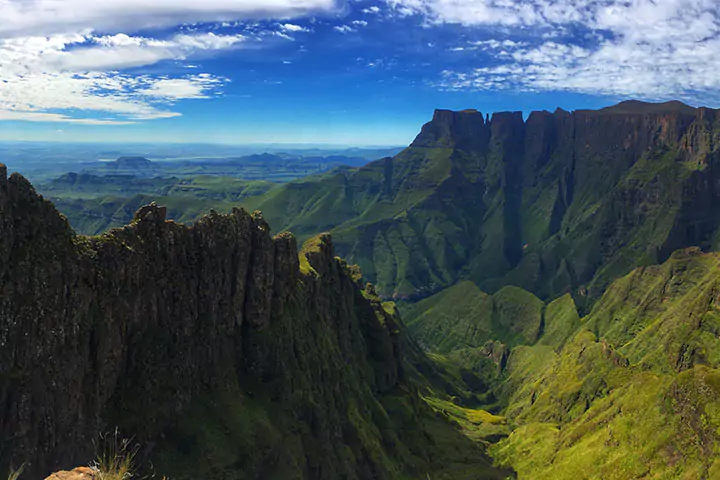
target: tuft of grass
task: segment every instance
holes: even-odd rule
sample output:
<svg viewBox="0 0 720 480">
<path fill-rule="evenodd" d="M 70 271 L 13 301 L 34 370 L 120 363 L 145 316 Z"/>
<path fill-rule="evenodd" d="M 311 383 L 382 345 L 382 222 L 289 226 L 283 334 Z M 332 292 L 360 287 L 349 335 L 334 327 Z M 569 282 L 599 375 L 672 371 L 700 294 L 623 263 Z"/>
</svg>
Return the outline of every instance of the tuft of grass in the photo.
<svg viewBox="0 0 720 480">
<path fill-rule="evenodd" d="M 93 467 L 99 480 L 126 480 L 133 477 L 134 461 L 138 450 L 138 446 L 133 444 L 131 440 L 122 438 L 117 429 L 111 434 L 104 434 L 100 436 L 100 442 L 96 446 L 98 453 Z"/>
<path fill-rule="evenodd" d="M 24 471 L 25 465 L 23 464 L 17 469 L 15 469 L 11 467 L 10 472 L 8 476 L 8 480 L 18 480 Z"/>
</svg>

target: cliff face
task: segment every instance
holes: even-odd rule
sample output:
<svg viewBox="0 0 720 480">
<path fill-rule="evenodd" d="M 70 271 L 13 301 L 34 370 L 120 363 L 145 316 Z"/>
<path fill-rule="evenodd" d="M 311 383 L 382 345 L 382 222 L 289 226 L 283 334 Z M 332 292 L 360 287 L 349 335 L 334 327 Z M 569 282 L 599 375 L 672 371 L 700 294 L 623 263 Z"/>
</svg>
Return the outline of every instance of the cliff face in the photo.
<svg viewBox="0 0 720 480">
<path fill-rule="evenodd" d="M 414 447 L 404 447 L 403 432 L 395 429 L 382 405 L 383 397 L 402 387 L 403 376 L 396 321 L 370 293 L 359 289 L 357 273 L 335 257 L 329 236 L 322 236 L 309 243 L 298 260 L 295 238 L 288 234 L 271 237 L 263 217 L 235 209 L 230 215 L 211 214 L 189 227 L 165 221 L 165 209 L 152 205 L 139 210 L 132 224 L 99 237 L 77 237 L 50 203 L 38 196 L 26 180 L 15 173 L 8 180 L 4 166 L 0 166 L 0 439 L 0 468 L 29 461 L 27 475 L 32 478 L 89 461 L 97 434 L 115 427 L 144 446 L 140 456 L 152 458 L 158 470 L 178 478 L 342 478 L 390 478 L 413 469 L 431 471 L 421 428 L 412 432 Z M 418 405 L 405 412 L 409 419 L 418 417 Z"/>
<path fill-rule="evenodd" d="M 675 249 L 694 244 L 713 249 L 720 221 L 712 206 L 717 199 L 720 126 L 718 110 L 692 108 L 675 101 L 665 104 L 625 103 L 598 111 L 533 112 L 525 122 L 520 112 L 500 112 L 488 117 L 474 110 L 457 112 L 438 110 L 410 147 L 396 157 L 375 162 L 359 170 L 298 182 L 273 193 L 261 206 L 273 223 L 307 235 L 321 228 L 332 231 L 339 254 L 358 264 L 384 295 L 405 298 L 421 297 L 465 277 L 490 293 L 508 284 L 521 286 L 547 299 L 569 291 L 578 297 L 597 298 L 607 284 L 636 265 L 662 261 Z"/>
<path fill-rule="evenodd" d="M 674 104 L 648 106 L 633 101 L 596 112 L 582 111 L 571 114 L 558 112 L 541 120 L 532 116 L 527 121 L 522 198 L 523 225 L 519 239 L 525 249 L 522 263 L 514 272 L 510 272 L 500 283 L 510 280 L 547 297 L 580 287 L 592 297 L 597 297 L 611 281 L 637 265 L 663 261 L 676 249 L 692 245 L 713 248 L 713 235 L 720 225 L 710 205 L 717 200 L 714 186 L 718 181 L 718 111 L 691 108 Z M 481 271 L 474 276 L 483 281 Z M 542 156 L 532 153 L 544 150 Z"/>
</svg>

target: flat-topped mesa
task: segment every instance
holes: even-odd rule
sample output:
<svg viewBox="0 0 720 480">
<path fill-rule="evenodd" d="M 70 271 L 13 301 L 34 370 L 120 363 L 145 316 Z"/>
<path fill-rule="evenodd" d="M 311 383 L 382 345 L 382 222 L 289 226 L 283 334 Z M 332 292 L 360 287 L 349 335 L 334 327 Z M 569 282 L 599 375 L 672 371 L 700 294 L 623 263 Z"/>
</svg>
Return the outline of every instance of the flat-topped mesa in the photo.
<svg viewBox="0 0 720 480">
<path fill-rule="evenodd" d="M 490 122 L 491 131 L 494 136 L 501 135 L 513 136 L 517 135 L 521 135 L 524 129 L 525 121 L 524 123 L 522 112 L 518 111 L 496 112 L 492 114 Z"/>
<path fill-rule="evenodd" d="M 497 112 L 483 118 L 483 114 L 473 109 L 459 111 L 435 110 L 432 121 L 425 124 L 411 146 L 435 148 L 481 148 L 491 137 L 500 134 L 515 137 L 523 132 L 526 125 L 534 129 L 541 125 L 546 132 L 556 132 L 558 128 L 548 128 L 549 124 L 563 125 L 591 139 L 597 137 L 598 141 L 621 146 L 640 152 L 658 143 L 669 145 L 687 144 L 686 151 L 703 150 L 702 139 L 682 140 L 692 124 L 699 121 L 712 123 L 720 117 L 717 110 L 705 108 L 695 108 L 676 101 L 656 104 L 632 100 L 598 110 L 579 110 L 568 112 L 558 108 L 555 112 L 533 111 L 525 122 L 522 112 Z"/>
</svg>

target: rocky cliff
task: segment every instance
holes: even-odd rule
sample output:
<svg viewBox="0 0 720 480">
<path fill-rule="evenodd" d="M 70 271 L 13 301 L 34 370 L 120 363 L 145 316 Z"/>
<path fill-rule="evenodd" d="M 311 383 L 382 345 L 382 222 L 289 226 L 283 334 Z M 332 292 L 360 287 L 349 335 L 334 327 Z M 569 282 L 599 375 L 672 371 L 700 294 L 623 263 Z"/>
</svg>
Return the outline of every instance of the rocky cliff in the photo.
<svg viewBox="0 0 720 480">
<path fill-rule="evenodd" d="M 441 464 L 422 422 L 422 403 L 404 379 L 397 318 L 384 310 L 372 291 L 360 289 L 358 272 L 336 258 L 329 235 L 322 235 L 307 243 L 299 258 L 294 237 L 288 233 L 272 237 L 262 216 L 235 209 L 229 215 L 209 214 L 190 227 L 166 221 L 164 208 L 153 205 L 140 209 L 131 224 L 98 237 L 77 237 L 51 204 L 37 194 L 27 180 L 0 168 L 0 466 L 27 463 L 27 477 L 40 478 L 55 470 L 89 462 L 97 434 L 117 427 L 141 445 L 140 458 L 152 460 L 157 470 L 174 478 L 390 478 L 434 472 Z M 491 470 L 478 454 L 478 468 Z"/>
<path fill-rule="evenodd" d="M 475 281 L 484 291 L 493 292 L 506 285 L 518 285 L 546 299 L 571 291 L 583 306 L 585 297 L 596 300 L 608 283 L 637 265 L 664 261 L 675 249 L 691 245 L 716 248 L 720 220 L 712 205 L 718 201 L 720 126 L 718 111 L 705 108 L 696 109 L 677 102 L 650 104 L 630 101 L 602 110 L 534 112 L 525 120 L 520 112 L 500 112 L 490 116 L 471 110 L 457 112 L 438 110 L 408 149 L 393 158 L 384 159 L 360 169 L 297 182 L 270 193 L 260 206 L 274 225 L 286 226 L 306 236 L 319 230 L 332 230 L 338 253 L 359 264 L 383 295 L 416 299 L 465 278 Z"/>
</svg>

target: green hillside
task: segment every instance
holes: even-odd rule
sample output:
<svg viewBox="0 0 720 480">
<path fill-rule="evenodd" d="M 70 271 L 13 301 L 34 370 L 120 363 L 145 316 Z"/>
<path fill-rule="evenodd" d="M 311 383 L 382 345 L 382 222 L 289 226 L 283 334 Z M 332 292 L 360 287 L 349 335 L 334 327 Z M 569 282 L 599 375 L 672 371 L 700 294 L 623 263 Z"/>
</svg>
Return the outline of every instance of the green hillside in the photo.
<svg viewBox="0 0 720 480">
<path fill-rule="evenodd" d="M 472 282 L 464 281 L 433 296 L 402 309 L 403 317 L 410 330 L 421 343 L 440 353 L 446 354 L 461 348 L 474 348 L 481 347 L 490 340 L 500 341 L 509 346 L 534 343 L 537 339 L 543 324 L 544 306 L 543 302 L 530 293 L 516 287 L 505 287 L 493 295 L 488 295 L 480 291 Z"/>
<path fill-rule="evenodd" d="M 720 394 L 720 254 L 706 254 L 695 248 L 675 252 L 665 264 L 640 268 L 613 283 L 586 317 L 581 319 L 569 294 L 542 307 L 542 331 L 537 341 L 516 341 L 498 355 L 497 340 L 507 338 L 507 332 L 495 322 L 497 295 L 488 295 L 466 281 L 404 309 L 410 330 L 428 350 L 438 352 L 433 358 L 480 373 L 493 393 L 476 398 L 484 406 L 508 421 L 510 436 L 489 448 L 497 462 L 517 470 L 519 479 L 625 479 L 636 478 L 685 479 L 719 478 L 720 470 Z M 532 325 L 538 301 L 526 292 L 514 294 L 515 317 L 524 325 Z"/>
<path fill-rule="evenodd" d="M 513 351 L 507 362 L 507 379 L 501 387 L 510 404 L 504 413 L 518 426 L 509 437 L 493 448 L 496 459 L 517 469 L 520 478 L 548 479 L 595 478 L 651 478 L 686 479 L 717 478 L 720 473 L 720 366 L 720 312 L 717 293 L 720 286 L 720 256 L 690 249 L 676 252 L 664 265 L 638 269 L 613 284 L 565 345 L 558 351 L 541 341 L 537 345 L 520 347 Z"/>
<path fill-rule="evenodd" d="M 720 216 L 713 207 L 720 199 L 712 185 L 719 173 L 720 128 L 717 111 L 670 104 L 652 105 L 634 101 L 601 111 L 533 112 L 525 122 L 519 113 L 495 113 L 488 122 L 477 111 L 438 111 L 409 148 L 393 158 L 383 159 L 356 170 L 349 169 L 306 179 L 278 187 L 252 201 L 278 230 L 289 229 L 304 237 L 324 230 L 332 231 L 340 254 L 359 265 L 385 296 L 410 300 L 421 298 L 466 278 L 490 293 L 513 284 L 548 300 L 570 292 L 585 311 L 612 281 L 637 266 L 663 262 L 675 249 L 695 245 L 711 250 L 718 245 Z"/>
</svg>

